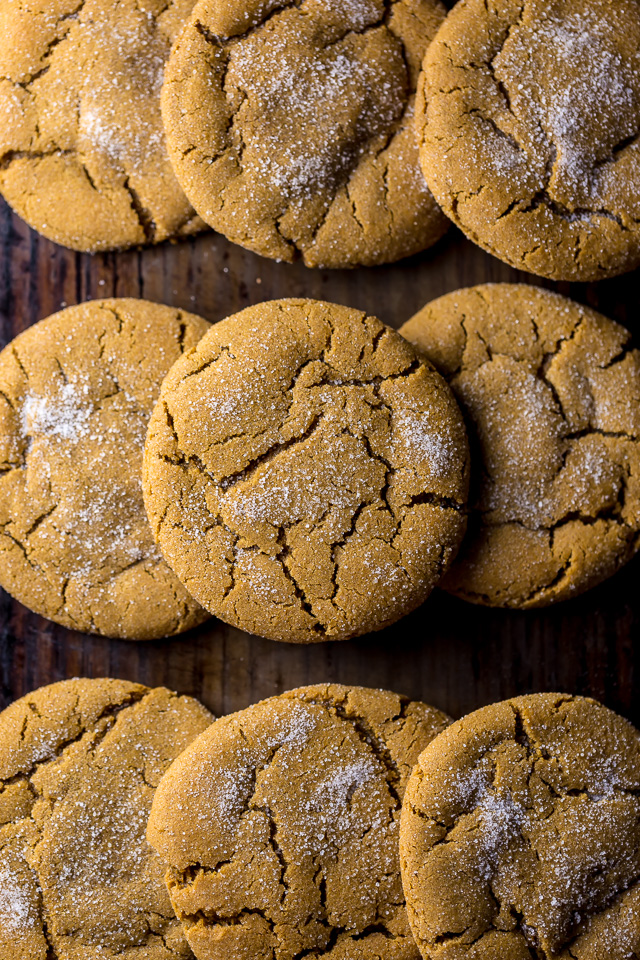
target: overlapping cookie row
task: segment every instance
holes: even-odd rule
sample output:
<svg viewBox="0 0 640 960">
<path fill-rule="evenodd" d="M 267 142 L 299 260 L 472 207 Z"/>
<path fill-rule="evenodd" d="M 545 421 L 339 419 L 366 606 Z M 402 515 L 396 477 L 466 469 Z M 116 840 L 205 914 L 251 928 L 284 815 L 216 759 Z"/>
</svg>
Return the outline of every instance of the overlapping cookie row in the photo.
<svg viewBox="0 0 640 960">
<path fill-rule="evenodd" d="M 294 642 L 346 639 L 385 627 L 420 605 L 437 584 L 472 602 L 522 609 L 568 599 L 608 578 L 637 551 L 640 529 L 640 358 L 625 329 L 587 308 L 531 286 L 490 285 L 452 293 L 428 305 L 398 332 L 360 311 L 318 301 L 288 300 L 261 303 L 212 326 L 189 314 L 137 300 L 94 301 L 62 311 L 24 332 L 0 354 L 0 435 L 4 449 L 0 494 L 0 582 L 33 610 L 72 628 L 138 640 L 178 633 L 213 615 L 254 634 Z"/>
<path fill-rule="evenodd" d="M 44 687 L 14 703 L 0 715 L 0 948 L 4 960 L 141 957 L 157 960 L 298 960 L 302 958 L 404 960 L 489 957 L 500 960 L 603 956 L 623 960 L 640 949 L 640 735 L 626 720 L 592 700 L 560 694 L 534 694 L 486 706 L 454 723 L 438 709 L 382 690 L 326 684 L 292 690 L 215 721 L 194 699 L 124 681 L 74 679 Z"/>
<path fill-rule="evenodd" d="M 636 268 L 640 261 L 639 227 L 640 18 L 635 0 L 619 0 L 613 7 L 602 0 L 509 0 L 491 7 L 482 0 L 460 0 L 448 14 L 439 0 L 369 0 L 347 5 L 317 0 L 278 0 L 260 4 L 243 0 L 173 0 L 169 4 L 92 0 L 23 6 L 18 0 L 6 0 L 0 15 L 0 190 L 29 224 L 55 240 L 81 250 L 115 249 L 195 233 L 207 224 L 243 247 L 285 262 L 301 257 L 309 267 L 375 266 L 427 249 L 444 234 L 448 216 L 474 242 L 514 267 L 559 280 L 598 280 Z"/>
</svg>

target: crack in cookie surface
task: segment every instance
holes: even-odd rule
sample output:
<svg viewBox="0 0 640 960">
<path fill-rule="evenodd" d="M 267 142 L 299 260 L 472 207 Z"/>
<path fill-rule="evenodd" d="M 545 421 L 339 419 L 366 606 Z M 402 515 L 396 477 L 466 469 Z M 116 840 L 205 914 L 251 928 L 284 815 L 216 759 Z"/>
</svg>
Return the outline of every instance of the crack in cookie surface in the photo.
<svg viewBox="0 0 640 960">
<path fill-rule="evenodd" d="M 48 3 L 25 4 L 22 0 L 7 0 L 0 11 L 0 32 L 6 38 L 0 56 L 0 190 L 11 205 L 33 227 L 55 241 L 79 250 L 106 250 L 162 241 L 170 237 L 195 233 L 204 226 L 188 202 L 176 180 L 167 155 L 160 111 L 160 86 L 171 43 L 192 8 L 194 0 L 175 0 L 168 4 L 128 0 L 85 0 L 80 4 L 64 0 L 54 8 Z"/>
<path fill-rule="evenodd" d="M 0 461 L 0 575 L 4 587 L 33 610 L 71 628 L 139 639 L 179 632 L 205 619 L 205 614 L 189 596 L 163 560 L 153 540 L 144 509 L 140 476 L 145 431 L 164 374 L 185 349 L 190 349 L 209 327 L 200 318 L 144 301 L 110 300 L 93 302 L 55 314 L 18 337 L 0 354 L 0 418 L 3 440 Z"/>
<path fill-rule="evenodd" d="M 225 719 L 195 745 L 193 755 L 174 765 L 160 788 L 150 819 L 149 838 L 169 865 L 168 884 L 174 906 L 196 956 L 249 960 L 262 955 L 281 960 L 340 956 L 354 944 L 363 960 L 417 960 L 418 955 L 407 925 L 397 859 L 397 831 L 401 799 L 408 774 L 419 752 L 449 721 L 439 711 L 386 692 L 333 686 L 302 688 L 264 702 Z M 375 875 L 375 885 L 364 879 Z"/>
<path fill-rule="evenodd" d="M 637 412 L 640 393 L 640 359 L 626 330 L 598 314 L 571 301 L 529 286 L 502 285 L 480 286 L 449 295 L 428 305 L 402 328 L 402 332 L 446 377 L 464 410 L 477 455 L 471 500 L 469 537 L 458 560 L 445 579 L 446 588 L 470 600 L 497 606 L 530 607 L 565 599 L 601 582 L 632 557 L 640 544 L 640 423 Z"/>
<path fill-rule="evenodd" d="M 172 53 L 163 90 L 163 114 L 171 157 L 180 183 L 204 219 L 231 239 L 266 256 L 289 261 L 301 255 L 309 266 L 348 266 L 386 262 L 419 251 L 439 239 L 447 225 L 421 178 L 413 132 L 413 100 L 420 61 L 445 12 L 438 0 L 369 0 L 359 5 L 309 2 L 237 6 L 200 1 Z"/>
<path fill-rule="evenodd" d="M 601 955 L 617 960 L 635 955 L 640 948 L 640 861 L 636 836 L 640 827 L 640 754 L 638 733 L 627 722 L 592 700 L 546 694 L 519 698 L 475 712 L 444 733 L 421 757 L 407 789 L 401 827 L 401 856 L 404 885 L 413 932 L 425 958 L 492 956 L 498 960 L 580 960 Z"/>
<path fill-rule="evenodd" d="M 425 58 L 426 75 L 418 95 L 417 123 L 424 174 L 441 206 L 472 240 L 513 266 L 556 279 L 596 280 L 635 268 L 640 258 L 640 208 L 636 199 L 640 175 L 638 141 L 640 122 L 640 18 L 635 0 L 623 0 L 614 7 L 601 0 L 553 0 L 510 0 L 496 7 L 474 0 L 453 11 Z"/>
<path fill-rule="evenodd" d="M 155 788 L 168 765 L 211 721 L 211 716 L 195 700 L 125 682 L 105 680 L 71 680 L 45 687 L 14 703 L 0 715 L 0 879 L 0 949 L 5 960 L 68 960 L 85 952 L 125 960 L 143 955 L 152 960 L 188 960 L 192 955 L 172 911 L 163 880 L 164 866 L 145 841 L 146 824 Z"/>
<path fill-rule="evenodd" d="M 333 304 L 290 300 L 261 304 L 218 324 L 196 350 L 172 369 L 154 412 L 145 449 L 144 497 L 153 529 L 164 554 L 188 589 L 218 616 L 247 630 L 275 638 L 302 641 L 340 638 L 383 626 L 419 604 L 448 564 L 463 532 L 468 466 L 464 427 L 452 397 L 439 375 L 417 359 L 412 348 L 374 318 Z"/>
</svg>

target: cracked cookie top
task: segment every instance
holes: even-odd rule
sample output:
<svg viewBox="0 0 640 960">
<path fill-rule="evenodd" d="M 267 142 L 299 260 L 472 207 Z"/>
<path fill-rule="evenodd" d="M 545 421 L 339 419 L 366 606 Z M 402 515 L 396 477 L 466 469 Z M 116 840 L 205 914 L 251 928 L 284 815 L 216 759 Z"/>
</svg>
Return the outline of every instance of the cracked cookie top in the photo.
<svg viewBox="0 0 640 960">
<path fill-rule="evenodd" d="M 638 0 L 536 0 L 462 0 L 449 15 L 425 57 L 425 72 L 419 86 L 416 113 L 422 168 L 432 191 L 446 213 L 474 242 L 516 268 L 547 277 L 576 281 L 597 280 L 637 268 L 640 263 L 640 14 Z"/>
<path fill-rule="evenodd" d="M 467 440 L 461 415 L 445 381 L 399 334 L 358 310 L 312 300 L 282 300 L 258 304 L 215 325 L 197 347 L 178 361 L 165 380 L 150 423 L 145 449 L 143 485 L 149 520 L 163 554 L 192 595 L 220 618 L 247 631 L 278 640 L 308 642 L 351 637 L 390 624 L 422 603 L 453 557 L 464 532 L 468 466 Z"/>
<path fill-rule="evenodd" d="M 165 374 L 184 349 L 188 351 L 209 328 L 204 319 L 142 300 L 117 299 L 93 301 L 61 311 L 27 329 L 0 353 L 0 584 L 30 609 L 70 628 L 131 639 L 149 639 L 181 632 L 204 620 L 207 616 L 165 564 L 155 544 L 144 510 L 141 482 L 143 446 L 147 424 Z"/>
<path fill-rule="evenodd" d="M 399 872 L 398 839 L 401 800 L 410 771 L 421 751 L 450 721 L 436 709 L 385 691 L 325 684 L 290 691 L 216 722 L 173 764 L 159 786 L 149 820 L 148 839 L 168 864 L 167 882 L 175 912 L 182 921 L 188 941 L 199 960 L 290 960 L 357 957 L 363 960 L 420 960 L 409 929 Z"/>
<path fill-rule="evenodd" d="M 231 240 L 264 256 L 289 261 L 301 256 L 308 266 L 342 267 L 385 263 L 415 253 L 438 241 L 448 224 L 429 192 L 420 171 L 413 127 L 414 95 L 422 57 L 446 12 L 439 0 L 271 0 L 200 0 L 173 48 L 162 89 L 162 107 L 169 151 L 178 180 L 201 217 Z"/>
<path fill-rule="evenodd" d="M 9 706 L 0 716 L 0 954 L 4 960 L 112 960 L 188 960 L 192 955 L 171 906 L 163 878 L 166 867 L 146 842 L 145 831 L 154 791 L 169 765 L 193 739 L 208 727 L 214 718 L 196 701 L 161 688 L 151 690 L 138 684 L 109 679 L 75 680 L 43 687 Z"/>
<path fill-rule="evenodd" d="M 58 243 L 82 251 L 108 250 L 164 240 L 169 237 L 191 234 L 204 227 L 179 187 L 167 155 L 160 110 L 160 92 L 164 68 L 172 40 L 192 10 L 194 0 L 35 0 L 3 0 L 0 10 L 0 191 L 20 216 L 34 229 Z"/>
<path fill-rule="evenodd" d="M 485 707 L 454 723 L 432 742 L 419 759 L 405 792 L 400 833 L 402 876 L 412 930 L 424 960 L 490 960 L 627 960 L 640 954 L 640 734 L 627 721 L 593 700 L 556 694 L 533 694 Z"/>
<path fill-rule="evenodd" d="M 464 289 L 431 302 L 401 328 L 401 332 L 430 360 L 448 381 L 464 411 L 474 451 L 469 532 L 460 554 L 441 586 L 468 600 L 489 605 L 523 608 L 540 606 L 568 598 L 604 580 L 631 558 L 640 544 L 640 352 L 631 348 L 629 332 L 604 316 L 553 293 L 525 285 L 496 284 Z"/>
</svg>

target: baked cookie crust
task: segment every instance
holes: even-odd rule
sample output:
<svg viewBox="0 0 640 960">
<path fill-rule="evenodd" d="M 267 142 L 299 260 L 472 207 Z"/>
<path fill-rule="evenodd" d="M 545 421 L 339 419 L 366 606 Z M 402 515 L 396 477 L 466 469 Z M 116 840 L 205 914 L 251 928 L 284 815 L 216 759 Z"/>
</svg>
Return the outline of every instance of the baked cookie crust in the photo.
<svg viewBox="0 0 640 960">
<path fill-rule="evenodd" d="M 198 960 L 290 960 L 294 957 L 359 958 L 363 960 L 420 960 L 409 929 L 401 886 L 398 859 L 398 823 L 406 780 L 419 753 L 449 722 L 445 715 L 431 707 L 385 691 L 324 684 L 290 691 L 216 722 L 169 770 L 157 791 L 149 822 L 148 839 L 169 865 L 167 880 L 172 903 Z"/>
<path fill-rule="evenodd" d="M 189 595 L 163 560 L 155 543 L 145 514 L 141 485 L 143 447 L 148 420 L 158 396 L 162 378 L 182 352 L 193 347 L 210 326 L 202 318 L 143 300 L 115 299 L 89 302 L 63 310 L 28 328 L 0 353 L 0 584 L 33 611 L 72 629 L 137 640 L 150 639 L 182 632 L 206 619 L 206 613 Z"/>
<path fill-rule="evenodd" d="M 88 252 L 125 248 L 192 234 L 204 228 L 175 179 L 167 154 L 160 110 L 160 91 L 164 68 L 173 39 L 192 10 L 194 0 L 38 0 L 27 4 L 20 0 L 3 0 L 0 11 L 0 191 L 18 214 L 34 229 L 61 245 Z"/>
<path fill-rule="evenodd" d="M 594 281 L 635 269 L 640 263 L 640 8 L 635 0 L 561 0 L 463 0 L 451 11 L 427 53 L 417 99 L 416 118 L 422 168 L 430 188 L 444 211 L 471 240 L 515 268 L 557 280 Z"/>
<path fill-rule="evenodd" d="M 74 679 L 46 686 L 16 701 L 0 714 L 0 954 L 4 960 L 116 960 L 192 960 L 192 955 L 173 912 L 163 878 L 165 866 L 146 842 L 145 829 L 155 788 L 172 760 L 214 720 L 199 702 L 166 690 L 110 679 Z"/>
<path fill-rule="evenodd" d="M 446 12 L 439 0 L 368 0 L 350 5 L 333 0 L 241 0 L 200 0 L 171 52 L 162 92 L 162 107 L 169 152 L 178 180 L 203 220 L 231 240 L 264 256 L 289 262 L 301 256 L 309 267 L 347 267 L 385 263 L 419 252 L 438 241 L 448 224 L 427 188 L 419 168 L 413 123 L 414 97 L 422 57 Z"/>
<path fill-rule="evenodd" d="M 424 960 L 596 960 L 625 960 L 640 953 L 640 734 L 627 721 L 593 700 L 556 694 L 534 694 L 487 706 L 450 726 L 427 747 L 411 776 L 404 799 L 400 833 L 402 876 L 411 926 Z"/>
<path fill-rule="evenodd" d="M 633 556 L 640 545 L 640 353 L 631 346 L 629 332 L 606 317 L 554 293 L 526 285 L 495 284 L 463 289 L 431 302 L 401 328 L 401 332 L 427 357 L 448 381 L 465 415 L 474 453 L 468 534 L 460 553 L 441 585 L 464 599 L 493 606 L 531 608 L 567 599 L 605 580 Z"/>
<path fill-rule="evenodd" d="M 447 384 L 398 333 L 358 310 L 312 300 L 281 300 L 255 305 L 213 326 L 209 334 L 170 370 L 151 420 L 145 448 L 143 489 L 152 529 L 165 558 L 187 589 L 210 611 L 239 628 L 276 640 L 308 642 L 347 638 L 381 628 L 416 608 L 426 597 L 452 560 L 464 532 L 468 468 L 467 442 L 462 418 Z"/>
</svg>

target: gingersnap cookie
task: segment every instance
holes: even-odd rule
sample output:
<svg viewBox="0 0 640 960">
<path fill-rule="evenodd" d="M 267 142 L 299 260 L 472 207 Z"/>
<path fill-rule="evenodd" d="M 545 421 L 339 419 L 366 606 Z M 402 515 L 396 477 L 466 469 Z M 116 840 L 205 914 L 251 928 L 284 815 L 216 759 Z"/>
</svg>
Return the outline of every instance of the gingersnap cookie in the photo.
<svg viewBox="0 0 640 960">
<path fill-rule="evenodd" d="M 489 4 L 482 0 L 463 0 L 451 11 L 427 53 L 417 99 L 416 118 L 423 174 L 441 207 L 471 240 L 513 267 L 555 279 L 579 281 L 598 280 L 634 269 L 640 264 L 640 151 L 637 144 L 640 125 L 640 8 L 636 0 L 512 0 Z"/>
<path fill-rule="evenodd" d="M 299 688 L 270 699 L 216 722 L 172 765 L 158 787 L 149 819 L 148 840 L 168 865 L 167 880 L 171 901 L 198 960 L 290 960 L 295 957 L 374 960 L 420 960 L 408 926 L 398 862 L 398 829 L 402 797 L 408 776 L 421 751 L 450 721 L 436 709 L 385 691 L 334 684 Z"/>
<path fill-rule="evenodd" d="M 606 579 L 633 556 L 640 544 L 640 353 L 631 347 L 629 331 L 596 312 L 548 291 L 525 285 L 496 284 L 463 289 L 431 302 L 401 328 L 401 332 L 432 362 L 449 383 L 464 412 L 475 451 L 468 536 L 442 587 L 468 600 L 493 606 L 532 608 L 567 599 Z"/>
<path fill-rule="evenodd" d="M 373 317 L 353 309 L 319 301 L 291 299 L 254 305 L 215 325 L 194 350 L 180 359 L 167 376 L 150 422 L 145 449 L 143 489 L 151 527 L 164 556 L 186 588 L 204 607 L 232 625 L 272 639 L 301 642 L 343 639 L 384 627 L 421 604 L 449 564 L 464 533 L 468 467 L 467 441 L 461 415 L 446 383 L 402 337 Z"/>
<path fill-rule="evenodd" d="M 143 443 L 149 417 L 157 399 L 162 378 L 182 352 L 193 347 L 209 326 L 202 318 L 143 300 L 114 299 L 89 302 L 66 309 L 28 328 L 0 353 L 0 585 L 33 611 L 70 628 L 130 639 L 148 639 L 179 633 L 205 620 L 206 614 L 181 585 L 157 549 L 145 514 L 141 485 Z"/>
<path fill-rule="evenodd" d="M 0 191 L 18 214 L 33 228 L 56 242 L 77 250 L 93 251 L 123 248 L 191 234 L 204 227 L 179 187 L 167 155 L 160 110 L 160 91 L 164 68 L 173 39 L 192 10 L 194 0 L 80 0 L 61 0 L 54 4 L 41 0 L 26 5 L 20 0 L 4 0 L 0 7 Z"/>
<path fill-rule="evenodd" d="M 270 0 L 265 4 L 250 0 L 200 0 L 171 52 L 162 93 L 162 108 L 170 158 L 180 184 L 203 220 L 229 239 L 264 256 L 289 262 L 301 256 L 309 267 L 346 267 L 381 264 L 414 254 L 434 244 L 449 225 L 426 186 L 420 170 L 413 122 L 416 84 L 424 52 L 446 13 L 439 0 L 369 0 L 349 5 L 337 0 Z"/>
<path fill-rule="evenodd" d="M 556 694 L 534 694 L 487 706 L 454 723 L 427 746 L 409 780 L 403 806 L 400 835 L 402 877 L 411 927 L 424 960 L 599 960 L 629 960 L 640 952 L 640 734 L 627 721 L 593 700 Z"/>
<path fill-rule="evenodd" d="M 0 715 L 0 954 L 4 960 L 116 960 L 188 960 L 192 955 L 170 903 L 163 877 L 166 867 L 145 841 L 146 825 L 155 789 L 168 766 L 214 719 L 197 701 L 162 688 L 152 689 L 137 684 L 108 679 L 75 679 L 46 686 L 16 701 Z"/>
</svg>

